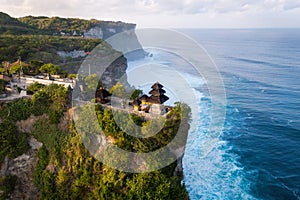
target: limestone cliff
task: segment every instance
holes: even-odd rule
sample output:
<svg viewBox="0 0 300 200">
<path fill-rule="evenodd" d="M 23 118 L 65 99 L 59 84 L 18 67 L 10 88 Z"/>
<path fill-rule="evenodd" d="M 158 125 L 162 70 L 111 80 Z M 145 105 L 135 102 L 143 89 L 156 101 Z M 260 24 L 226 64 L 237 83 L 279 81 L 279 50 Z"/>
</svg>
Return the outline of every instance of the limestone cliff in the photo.
<svg viewBox="0 0 300 200">
<path fill-rule="evenodd" d="M 111 42 L 112 47 L 117 50 L 123 52 L 125 56 L 128 60 L 135 60 L 137 59 L 144 58 L 147 54 L 143 49 L 141 45 L 138 40 L 137 36 L 135 32 L 136 25 L 134 24 L 112 23 L 99 23 L 94 27 L 88 30 L 84 33 L 84 36 L 88 38 L 98 38 L 103 39 L 105 40 L 109 38 Z M 122 33 L 123 34 L 117 38 L 119 39 L 116 39 L 112 36 Z M 128 51 L 129 52 L 124 52 L 124 50 Z M 116 43 L 116 45 L 113 44 Z"/>
<path fill-rule="evenodd" d="M 83 33 L 84 37 L 91 38 L 97 38 L 106 39 L 112 36 L 117 33 L 134 31 L 136 27 L 136 25 L 134 24 L 118 22 L 108 22 L 102 21 L 94 24 L 94 26 L 88 29 Z"/>
<path fill-rule="evenodd" d="M 31 136 L 29 142 L 31 148 L 24 154 L 13 159 L 8 159 L 7 156 L 2 164 L 1 169 L 1 177 L 15 175 L 17 179 L 13 192 L 9 195 L 9 199 L 15 200 L 18 199 L 38 199 L 38 189 L 34 185 L 33 181 L 34 177 L 34 171 L 37 161 L 37 156 L 36 156 L 38 149 L 43 145 Z"/>
</svg>

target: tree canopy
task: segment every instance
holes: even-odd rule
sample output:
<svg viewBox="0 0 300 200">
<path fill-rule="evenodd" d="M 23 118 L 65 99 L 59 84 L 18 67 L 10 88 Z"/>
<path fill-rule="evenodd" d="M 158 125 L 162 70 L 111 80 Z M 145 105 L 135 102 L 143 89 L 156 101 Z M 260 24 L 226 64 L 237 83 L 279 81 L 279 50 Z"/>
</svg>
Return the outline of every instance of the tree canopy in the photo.
<svg viewBox="0 0 300 200">
<path fill-rule="evenodd" d="M 5 89 L 6 81 L 0 79 L 0 93 L 5 91 Z"/>
<path fill-rule="evenodd" d="M 42 65 L 39 69 L 39 71 L 43 73 L 47 73 L 53 75 L 57 74 L 58 73 L 60 69 L 59 66 L 57 66 L 51 63 L 46 64 Z"/>
<path fill-rule="evenodd" d="M 90 92 L 95 92 L 99 83 L 99 79 L 98 75 L 94 73 L 95 74 L 91 74 L 84 77 L 83 78 L 86 88 L 87 91 Z"/>
<path fill-rule="evenodd" d="M 111 87 L 110 91 L 109 92 L 115 96 L 122 97 L 123 97 L 127 94 L 126 93 L 125 89 L 122 83 L 119 82 L 117 83 Z"/>
<path fill-rule="evenodd" d="M 13 158 L 27 151 L 29 147 L 27 140 L 27 134 L 34 137 L 43 143 L 43 147 L 38 150 L 38 162 L 35 168 L 34 177 L 34 182 L 39 190 L 39 198 L 44 199 L 140 199 L 168 199 L 177 200 L 188 199 L 187 193 L 184 186 L 181 182 L 181 177 L 173 174 L 177 165 L 176 161 L 162 169 L 149 173 L 134 174 L 122 172 L 111 168 L 97 160 L 91 155 L 85 147 L 82 142 L 95 127 L 89 127 L 89 123 L 90 117 L 85 115 L 76 116 L 81 119 L 82 123 L 76 123 L 76 130 L 74 123 L 65 118 L 69 102 L 68 98 L 69 96 L 68 90 L 61 86 L 53 84 L 41 88 L 37 85 L 33 85 L 37 88 L 31 99 L 19 99 L 5 105 L 0 112 L 0 119 L 6 120 L 0 124 L 1 149 L 0 154 L 0 162 L 6 156 Z M 179 103 L 169 112 L 164 126 L 161 131 L 154 136 L 149 138 L 136 138 L 127 134 L 116 124 L 112 109 L 102 107 L 100 104 L 93 106 L 93 113 L 96 113 L 98 121 L 96 121 L 106 135 L 114 144 L 123 149 L 134 152 L 151 152 L 168 144 L 176 134 L 180 124 L 182 129 L 187 132 L 189 127 L 190 109 L 184 104 Z M 25 134 L 18 131 L 16 125 L 16 121 L 25 120 L 32 115 L 39 116 L 43 114 L 47 116 L 38 120 L 34 123 L 32 132 Z M 130 117 L 138 126 L 148 125 L 150 122 L 137 115 L 132 114 Z M 120 114 L 118 119 L 121 123 L 125 123 L 128 116 Z M 86 130 L 86 136 L 82 135 L 77 132 L 78 126 Z M 11 183 L 7 186 L 5 196 L 13 188 L 13 184 Z M 120 162 L 127 162 L 126 158 L 114 158 Z M 130 131 L 134 131 L 135 127 L 127 127 L 126 130 Z M 182 136 L 182 142 L 185 142 L 186 137 Z M 157 161 L 151 163 L 155 165 Z M 88 142 L 94 142 L 92 139 Z"/>
</svg>

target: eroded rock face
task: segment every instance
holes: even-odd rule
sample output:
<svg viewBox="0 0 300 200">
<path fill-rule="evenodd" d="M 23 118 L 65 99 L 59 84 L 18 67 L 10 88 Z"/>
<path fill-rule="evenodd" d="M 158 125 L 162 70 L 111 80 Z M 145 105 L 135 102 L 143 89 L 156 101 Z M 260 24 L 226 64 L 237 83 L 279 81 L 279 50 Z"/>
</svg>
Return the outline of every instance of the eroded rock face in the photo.
<svg viewBox="0 0 300 200">
<path fill-rule="evenodd" d="M 127 63 L 127 59 L 123 56 L 121 56 L 110 64 L 107 68 L 105 72 L 103 74 L 100 80 L 106 88 L 110 88 L 118 82 L 121 77 L 123 80 L 127 80 L 126 75 Z"/>
<path fill-rule="evenodd" d="M 112 23 L 106 22 L 101 23 L 101 21 L 98 25 L 88 30 L 84 33 L 84 37 L 89 38 L 97 38 L 106 39 L 112 36 L 113 35 L 121 32 L 134 30 L 136 27 L 136 25 L 134 24 L 130 24 L 118 22 L 110 22 Z"/>
<path fill-rule="evenodd" d="M 18 199 L 38 199 L 38 190 L 34 185 L 33 181 L 34 177 L 34 171 L 36 164 L 38 160 L 37 156 L 37 152 L 40 147 L 42 147 L 42 143 L 38 142 L 35 138 L 31 137 L 29 139 L 29 143 L 31 148 L 24 154 L 14 159 L 10 160 L 7 157 L 1 167 L 1 176 L 14 175 L 18 176 L 17 177 L 17 181 L 14 190 L 10 196 L 9 199 L 15 200 Z"/>
<path fill-rule="evenodd" d="M 103 38 L 103 31 L 101 27 L 95 27 L 88 30 L 88 31 L 84 33 L 84 36 L 88 38 Z"/>
<path fill-rule="evenodd" d="M 105 41 L 92 50 L 89 55 L 85 59 L 81 65 L 79 72 L 79 76 L 83 77 L 92 74 L 96 73 L 101 81 L 105 88 L 110 89 L 114 85 L 121 79 L 122 85 L 128 86 L 126 73 L 127 65 L 127 61 L 130 61 L 139 59 L 144 58 L 147 54 L 143 49 L 141 45 L 138 40 L 137 36 L 135 32 L 135 24 L 112 23 L 100 24 L 85 32 L 85 37 L 92 38 L 100 38 L 105 40 Z M 79 82 L 79 86 L 80 84 L 85 85 Z"/>
<path fill-rule="evenodd" d="M 37 116 L 31 115 L 28 119 L 24 120 L 18 121 L 16 124 L 18 128 L 18 131 L 24 133 L 31 133 L 33 130 L 33 125 L 39 120 L 44 120 L 48 119 L 48 116 L 45 114 L 41 116 Z"/>
<path fill-rule="evenodd" d="M 100 47 L 93 51 L 89 57 L 83 62 L 78 76 L 79 78 L 75 88 L 75 93 L 73 90 L 73 97 L 83 95 L 83 97 L 87 99 L 94 98 L 97 88 L 95 88 L 95 94 L 88 90 L 88 83 L 84 79 L 89 76 L 92 75 L 92 76 L 96 74 L 97 81 L 101 80 L 100 81 L 104 87 L 108 90 L 114 85 L 120 81 L 124 86 L 130 85 L 127 83 L 126 68 L 127 70 L 127 60 L 121 53 L 111 49 L 111 46 L 107 52 Z M 86 94 L 80 93 L 87 91 L 89 92 Z M 97 85 L 93 85 L 94 88 Z M 122 81 L 119 80 L 122 79 Z"/>
<path fill-rule="evenodd" d="M 83 50 L 74 50 L 69 52 L 63 51 L 58 51 L 57 53 L 61 58 L 65 59 L 67 57 L 75 58 L 86 57 L 87 55 L 85 51 Z"/>
</svg>

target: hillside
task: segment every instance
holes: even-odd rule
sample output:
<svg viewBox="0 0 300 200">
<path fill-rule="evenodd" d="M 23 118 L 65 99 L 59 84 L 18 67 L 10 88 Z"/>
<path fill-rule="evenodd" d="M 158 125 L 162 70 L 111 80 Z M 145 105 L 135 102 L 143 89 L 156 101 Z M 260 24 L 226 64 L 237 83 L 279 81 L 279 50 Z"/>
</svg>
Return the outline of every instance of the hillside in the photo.
<svg viewBox="0 0 300 200">
<path fill-rule="evenodd" d="M 188 195 L 182 181 L 182 175 L 181 159 L 173 160 L 170 165 L 156 171 L 145 173 L 134 173 L 119 171 L 95 159 L 94 151 L 88 151 L 85 141 L 89 141 L 93 144 L 98 141 L 89 136 L 92 130 L 99 125 L 103 131 L 107 142 L 112 143 L 120 148 L 131 152 L 142 153 L 149 153 L 164 147 L 173 140 L 179 130 L 184 131 L 179 143 L 185 143 L 189 127 L 190 117 L 190 109 L 183 104 L 176 104 L 166 116 L 166 122 L 160 131 L 154 136 L 147 138 L 137 138 L 131 136 L 118 126 L 113 113 L 114 109 L 101 104 L 87 104 L 87 106 L 72 107 L 72 89 L 54 84 L 46 86 L 35 83 L 27 87 L 27 91 L 31 91 L 32 95 L 10 101 L 0 99 L 0 199 L 129 199 L 188 199 Z M 132 45 L 141 47 L 134 32 L 135 25 L 118 22 L 107 22 L 96 20 L 91 20 L 39 17 L 27 17 L 16 19 L 4 13 L 0 13 L 0 73 L 8 77 L 21 76 L 21 68 L 25 75 L 27 69 L 38 69 L 36 74 L 46 72 L 40 68 L 51 66 L 59 70 L 58 64 L 67 73 L 76 72 L 84 60 L 95 61 L 81 70 L 89 72 L 84 76 L 78 77 L 78 87 L 82 89 L 83 97 L 87 97 L 87 102 L 93 101 L 96 95 L 88 96 L 87 91 L 92 88 L 103 86 L 109 90 L 126 73 L 127 59 L 122 53 L 113 49 L 111 45 L 102 40 L 123 31 L 130 33 L 125 40 L 127 46 Z M 127 162 L 133 167 L 140 167 L 147 169 L 160 164 L 160 160 L 145 160 L 115 156 L 109 153 L 110 162 Z M 154 127 L 156 123 L 139 115 L 131 114 L 130 117 L 136 125 Z M 128 123 L 127 110 L 121 111 L 118 120 L 122 124 Z M 90 70 L 108 66 L 99 79 L 96 74 L 90 74 Z M 90 126 L 89 122 L 92 114 L 97 116 L 94 126 Z M 169 148 L 172 157 L 176 156 L 177 149 Z M 136 131 L 134 126 L 127 126 L 126 130 L 132 132 Z M 6 82 L 1 79 L 3 91 Z M 144 56 L 143 49 L 139 55 Z M 112 63 L 110 57 L 116 58 Z M 93 57 L 93 51 L 98 54 Z M 147 164 L 140 165 L 140 161 Z M 85 99 L 80 97 L 80 101 Z"/>
<path fill-rule="evenodd" d="M 92 50 L 103 41 L 99 39 L 85 39 L 78 37 L 68 37 L 70 38 L 56 36 L 38 35 L 20 35 L 16 36 L 10 35 L 0 35 L 0 63 L 6 61 L 11 62 L 15 62 L 20 56 L 22 60 L 28 63 L 32 61 L 40 61 L 44 63 L 52 63 L 60 66 L 66 71 L 71 72 L 75 72 L 79 67 L 86 56 L 86 52 L 92 51 Z"/>
<path fill-rule="evenodd" d="M 41 32 L 35 28 L 21 22 L 16 19 L 11 17 L 7 14 L 2 12 L 0 12 L 0 34 L 12 34 L 16 35 L 25 34 L 37 34 Z"/>
<path fill-rule="evenodd" d="M 182 184 L 182 172 L 179 167 L 181 162 L 175 160 L 172 164 L 154 172 L 134 174 L 116 170 L 102 163 L 93 157 L 83 144 L 83 141 L 89 141 L 93 143 L 99 140 L 93 140 L 88 131 L 95 129 L 87 123 L 90 119 L 86 114 L 95 113 L 100 126 L 108 140 L 123 149 L 134 152 L 150 152 L 163 147 L 175 137 L 180 126 L 187 133 L 189 128 L 190 110 L 187 106 L 177 104 L 167 116 L 164 127 L 154 136 L 142 139 L 133 137 L 125 133 L 116 123 L 112 109 L 103 107 L 99 103 L 96 107 L 91 104 L 78 108 L 70 109 L 70 103 L 68 99 L 70 91 L 63 87 L 52 84 L 36 92 L 31 99 L 19 99 L 1 106 L 0 119 L 0 142 L 2 149 L 0 153 L 0 199 L 121 199 L 164 199 L 183 200 L 188 198 L 185 188 Z M 130 116 L 139 127 L 151 123 L 136 115 Z M 111 161 L 134 163 L 131 157 L 112 157 Z M 79 121 L 75 122 L 71 119 L 77 109 L 82 109 L 78 116 Z M 185 142 L 187 134 L 182 134 L 181 142 Z M 154 160 L 150 163 L 155 166 L 160 160 Z M 122 114 L 121 123 L 127 122 Z M 84 130 L 85 134 L 78 132 L 77 130 Z M 135 127 L 126 127 L 130 129 L 135 129 Z"/>
<path fill-rule="evenodd" d="M 131 30 L 135 29 L 135 24 L 125 23 L 121 22 L 103 21 L 97 20 L 95 19 L 87 20 L 76 18 L 70 18 L 50 17 L 52 18 L 46 17 L 40 17 L 28 16 L 24 17 L 18 18 L 19 21 L 25 24 L 35 28 L 44 32 L 50 35 L 75 36 L 91 36 L 91 30 L 96 27 L 100 29 L 101 34 L 104 39 L 110 36 L 115 33 L 121 32 L 125 30 Z"/>
<path fill-rule="evenodd" d="M 41 35 L 72 36 L 79 37 L 100 38 L 105 39 L 109 37 L 114 34 L 127 30 L 134 30 L 136 26 L 135 24 L 120 22 L 106 21 L 102 21 L 94 19 L 88 20 L 76 18 L 47 17 L 41 16 L 36 17 L 34 16 L 29 16 L 17 18 L 14 18 L 5 13 L 0 12 L 0 34 L 10 34 L 17 35 L 30 34 Z"/>
<path fill-rule="evenodd" d="M 102 43 L 105 49 L 106 44 L 103 43 L 103 39 L 107 38 L 115 34 L 125 31 L 129 31 L 133 33 L 128 36 L 128 41 L 135 46 L 141 48 L 134 32 L 136 24 L 119 22 L 105 21 L 95 20 L 97 19 L 87 20 L 75 18 L 45 17 L 37 17 L 29 16 L 16 19 L 4 13 L 0 13 L 0 63 L 7 61 L 11 63 L 16 61 L 19 58 L 28 63 L 32 61 L 37 61 L 45 63 L 52 63 L 61 66 L 64 71 L 75 74 L 87 54 L 94 49 L 98 45 Z M 139 54 L 135 52 L 135 57 L 141 57 L 145 55 L 145 51 L 140 51 Z"/>
</svg>

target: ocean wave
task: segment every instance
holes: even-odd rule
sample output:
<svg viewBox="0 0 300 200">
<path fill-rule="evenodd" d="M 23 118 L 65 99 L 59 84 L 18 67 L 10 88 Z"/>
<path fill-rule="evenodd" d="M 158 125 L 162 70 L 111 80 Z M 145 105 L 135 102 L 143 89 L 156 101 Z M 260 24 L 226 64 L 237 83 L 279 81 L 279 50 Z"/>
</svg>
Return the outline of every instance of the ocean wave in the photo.
<svg viewBox="0 0 300 200">
<path fill-rule="evenodd" d="M 192 200 L 205 199 L 254 199 L 256 198 L 250 195 L 250 187 L 252 183 L 251 181 L 247 180 L 245 173 L 255 175 L 255 171 L 245 171 L 241 164 L 238 162 L 239 156 L 232 151 L 232 146 L 226 141 L 222 139 L 222 135 L 218 138 L 209 138 L 209 116 L 210 110 L 209 99 L 204 99 L 200 104 L 201 116 L 197 122 L 198 126 L 197 128 L 190 131 L 185 154 L 183 159 L 184 175 L 184 182 L 187 188 L 189 195 Z M 209 142 L 213 147 L 206 155 L 202 153 L 206 151 L 205 147 Z M 231 125 L 227 123 L 224 131 L 230 131 Z M 238 109 L 231 107 L 229 112 L 238 112 Z"/>
<path fill-rule="evenodd" d="M 238 155 L 232 152 L 232 146 L 226 141 L 222 139 L 222 136 L 218 137 L 210 137 L 209 123 L 212 106 L 210 97 L 205 95 L 201 90 L 207 84 L 204 78 L 193 74 L 188 70 L 183 70 L 188 68 L 188 62 L 184 67 L 182 62 L 176 61 L 177 57 L 168 53 L 157 50 L 147 50 L 150 56 L 145 57 L 145 59 L 131 62 L 128 63 L 128 79 L 130 83 L 135 81 L 131 79 L 136 79 L 137 75 L 132 73 L 140 68 L 145 68 L 144 73 L 148 72 L 149 76 L 153 73 L 162 75 L 162 77 L 169 76 L 176 71 L 183 79 L 187 84 L 195 101 L 190 101 L 192 109 L 193 118 L 188 137 L 185 154 L 183 159 L 184 173 L 184 184 L 186 185 L 189 195 L 192 200 L 205 199 L 254 199 L 249 193 L 251 182 L 246 179 L 244 173 L 244 169 L 238 161 L 239 159 Z M 181 84 L 175 81 L 169 85 L 175 84 L 173 91 L 176 95 L 176 89 L 180 90 Z M 238 108 L 232 108 L 229 112 L 239 112 Z M 231 126 L 227 122 L 225 129 L 228 131 Z M 164 84 L 168 90 L 168 85 L 172 80 Z M 147 68 L 148 64 L 152 64 L 152 68 Z M 173 101 L 171 96 L 171 103 Z M 175 66 L 180 64 L 181 66 Z"/>
</svg>

